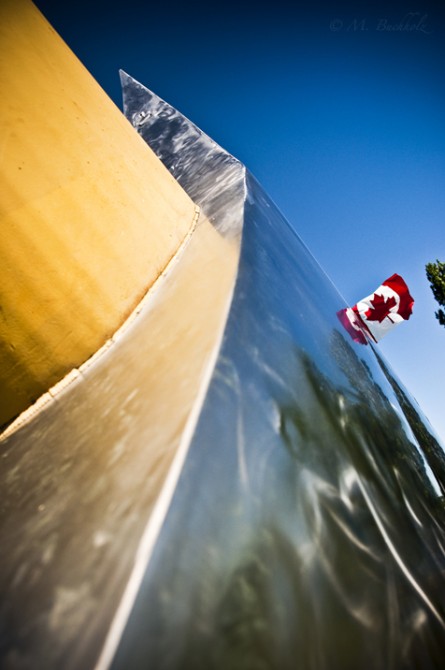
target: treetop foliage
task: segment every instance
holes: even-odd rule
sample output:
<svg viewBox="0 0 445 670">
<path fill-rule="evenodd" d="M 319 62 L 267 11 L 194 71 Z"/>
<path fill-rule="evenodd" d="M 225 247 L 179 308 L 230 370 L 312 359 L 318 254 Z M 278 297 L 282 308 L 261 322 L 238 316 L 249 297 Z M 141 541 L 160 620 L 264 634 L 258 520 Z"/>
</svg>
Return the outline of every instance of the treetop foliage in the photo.
<svg viewBox="0 0 445 670">
<path fill-rule="evenodd" d="M 445 307 L 445 263 L 438 260 L 436 262 L 427 263 L 425 267 L 428 280 L 435 299 L 441 307 Z M 441 325 L 445 326 L 445 312 L 443 309 L 439 309 L 435 314 L 436 317 Z"/>
</svg>

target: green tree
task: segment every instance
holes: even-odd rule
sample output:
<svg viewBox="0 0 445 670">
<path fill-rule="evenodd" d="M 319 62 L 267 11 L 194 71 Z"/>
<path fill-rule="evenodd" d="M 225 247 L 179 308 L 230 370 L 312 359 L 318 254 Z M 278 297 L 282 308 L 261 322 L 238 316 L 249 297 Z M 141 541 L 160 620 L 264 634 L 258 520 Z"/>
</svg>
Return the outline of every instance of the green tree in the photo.
<svg viewBox="0 0 445 670">
<path fill-rule="evenodd" d="M 428 280 L 435 299 L 441 307 L 445 307 L 445 263 L 436 259 L 436 263 L 428 263 L 425 267 Z M 436 317 L 441 325 L 445 326 L 445 312 L 443 309 L 439 309 L 435 314 Z"/>
</svg>

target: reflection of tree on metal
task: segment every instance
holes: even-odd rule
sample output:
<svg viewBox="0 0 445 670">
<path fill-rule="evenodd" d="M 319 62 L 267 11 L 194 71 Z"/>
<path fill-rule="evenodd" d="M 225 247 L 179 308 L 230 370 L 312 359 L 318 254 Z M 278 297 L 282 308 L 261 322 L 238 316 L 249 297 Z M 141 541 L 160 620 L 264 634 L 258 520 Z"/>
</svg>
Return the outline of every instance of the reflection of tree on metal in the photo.
<svg viewBox="0 0 445 670">
<path fill-rule="evenodd" d="M 403 410 L 405 416 L 416 439 L 422 450 L 429 465 L 434 474 L 443 496 L 445 496 L 445 461 L 443 448 L 433 433 L 432 429 L 428 427 L 428 422 L 422 414 L 420 408 L 410 399 L 409 394 L 403 387 L 400 381 L 396 379 L 389 369 L 387 365 L 376 351 L 377 358 L 384 373 L 392 387 Z M 444 504 L 445 498 L 441 497 L 441 504 Z"/>
<path fill-rule="evenodd" d="M 351 308 L 340 310 L 337 315 L 342 324 L 354 340 L 363 344 L 368 343 L 365 335 L 372 341 L 377 342 L 397 325 L 410 318 L 414 301 L 404 280 L 400 275 L 395 274 L 386 280 L 370 295 L 360 301 Z"/>
</svg>

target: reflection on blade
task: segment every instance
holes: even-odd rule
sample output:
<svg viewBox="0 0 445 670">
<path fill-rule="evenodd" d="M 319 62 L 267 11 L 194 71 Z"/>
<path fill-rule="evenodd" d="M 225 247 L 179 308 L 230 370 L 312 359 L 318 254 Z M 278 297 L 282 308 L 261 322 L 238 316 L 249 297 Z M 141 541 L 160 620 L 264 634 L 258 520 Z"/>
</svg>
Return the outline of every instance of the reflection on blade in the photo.
<svg viewBox="0 0 445 670">
<path fill-rule="evenodd" d="M 121 70 L 120 74 L 123 94 L 124 112 L 127 117 L 195 203 L 199 205 L 206 216 L 214 225 L 220 233 L 227 237 L 237 237 L 241 232 L 245 193 L 245 167 L 236 159 L 219 146 L 179 112 Z"/>
<path fill-rule="evenodd" d="M 349 338 L 339 326 L 337 314 L 345 304 L 307 250 L 255 180 L 247 172 L 242 245 L 237 282 L 223 341 L 206 397 L 172 501 L 111 667 L 115 670 L 134 668 L 192 669 L 301 668 L 357 669 L 442 668 L 445 648 L 445 554 L 444 504 L 445 466 L 442 449 L 408 395 L 372 347 L 363 347 Z M 124 81 L 125 107 L 129 118 L 173 172 L 182 156 L 175 157 L 175 138 L 164 130 L 169 118 L 157 98 L 127 77 Z M 193 156 L 193 143 L 186 150 Z"/>
</svg>

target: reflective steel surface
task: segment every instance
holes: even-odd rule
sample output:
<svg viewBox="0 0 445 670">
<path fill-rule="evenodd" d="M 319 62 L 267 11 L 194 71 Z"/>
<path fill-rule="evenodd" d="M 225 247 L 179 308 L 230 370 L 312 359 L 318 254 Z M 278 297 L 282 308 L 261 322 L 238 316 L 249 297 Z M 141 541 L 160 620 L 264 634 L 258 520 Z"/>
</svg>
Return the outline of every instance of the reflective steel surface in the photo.
<svg viewBox="0 0 445 670">
<path fill-rule="evenodd" d="M 237 237 L 242 229 L 245 194 L 245 167 L 175 109 L 124 72 L 120 70 L 120 75 L 123 95 L 124 113 L 140 134 L 192 199 L 200 208 L 221 234 L 227 237 Z"/>
<path fill-rule="evenodd" d="M 445 467 L 443 451 L 417 407 L 373 347 L 352 342 L 335 315 L 345 305 L 334 287 L 253 177 L 247 173 L 242 247 L 236 287 L 224 339 L 200 418 L 164 525 L 112 666 L 114 670 L 129 668 L 195 669 L 269 669 L 443 668 L 445 661 L 445 540 L 444 509 Z M 124 88 L 127 113 L 134 123 L 141 88 Z M 166 152 L 152 123 L 154 137 L 144 128 L 143 137 L 162 157 Z"/>
<path fill-rule="evenodd" d="M 445 665 L 445 524 L 444 511 L 445 465 L 443 451 L 415 403 L 374 347 L 353 342 L 336 317 L 344 302 L 310 253 L 252 176 L 241 165 L 163 101 L 123 73 L 125 113 L 202 210 L 203 218 L 184 253 L 132 327 L 54 402 L 19 431 L 0 442 L 2 496 L 0 538 L 3 554 L 0 572 L 0 666 L 8 669 L 219 670 L 382 670 L 440 669 Z"/>
</svg>

